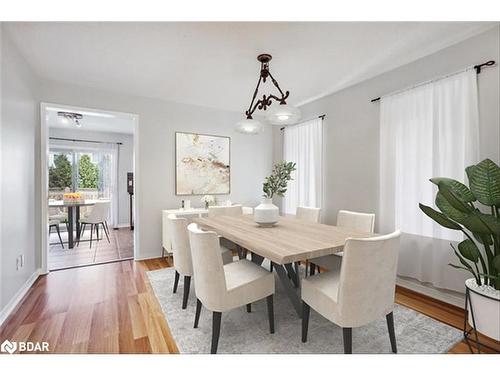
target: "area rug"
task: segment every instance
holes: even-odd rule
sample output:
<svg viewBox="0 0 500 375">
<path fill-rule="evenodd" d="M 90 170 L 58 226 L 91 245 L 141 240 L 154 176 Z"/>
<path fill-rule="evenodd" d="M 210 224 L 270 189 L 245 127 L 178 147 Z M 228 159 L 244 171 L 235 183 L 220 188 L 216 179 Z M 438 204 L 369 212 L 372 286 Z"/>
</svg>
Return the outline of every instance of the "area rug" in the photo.
<svg viewBox="0 0 500 375">
<path fill-rule="evenodd" d="M 267 309 L 265 300 L 252 303 L 252 313 L 247 313 L 245 306 L 223 313 L 218 353 L 239 354 L 264 354 L 327 353 L 331 354 L 343 353 L 342 329 L 324 318 L 311 309 L 308 340 L 306 344 L 301 342 L 301 322 L 286 295 L 277 277 L 274 301 L 275 321 L 275 333 L 270 335 L 267 314 Z M 172 294 L 175 269 L 170 268 L 147 272 L 155 294 L 160 304 L 173 336 L 180 352 L 188 354 L 210 353 L 212 313 L 206 309 L 202 310 L 198 329 L 193 329 L 196 303 L 194 284 L 192 281 L 188 306 L 186 310 L 181 309 L 183 289 L 183 278 L 180 279 L 177 294 Z M 444 353 L 462 339 L 461 331 L 400 305 L 395 304 L 394 315 L 398 353 Z M 353 330 L 353 353 L 392 353 L 385 317 L 368 325 Z"/>
</svg>

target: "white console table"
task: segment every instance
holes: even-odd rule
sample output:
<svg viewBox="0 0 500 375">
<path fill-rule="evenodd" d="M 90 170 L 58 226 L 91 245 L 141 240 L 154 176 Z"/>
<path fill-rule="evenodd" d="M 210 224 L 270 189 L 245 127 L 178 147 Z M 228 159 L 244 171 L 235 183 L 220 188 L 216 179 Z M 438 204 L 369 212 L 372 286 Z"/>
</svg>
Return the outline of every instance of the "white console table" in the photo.
<svg viewBox="0 0 500 375">
<path fill-rule="evenodd" d="M 196 217 L 202 217 L 208 215 L 208 210 L 204 208 L 195 208 L 185 209 L 179 208 L 177 209 L 167 209 L 162 211 L 162 246 L 166 253 L 170 254 L 172 253 L 171 246 L 171 242 L 170 237 L 168 232 L 167 219 L 169 214 L 174 214 L 177 216 L 189 218 Z M 243 214 L 252 214 L 254 209 L 250 207 L 243 207 Z"/>
</svg>

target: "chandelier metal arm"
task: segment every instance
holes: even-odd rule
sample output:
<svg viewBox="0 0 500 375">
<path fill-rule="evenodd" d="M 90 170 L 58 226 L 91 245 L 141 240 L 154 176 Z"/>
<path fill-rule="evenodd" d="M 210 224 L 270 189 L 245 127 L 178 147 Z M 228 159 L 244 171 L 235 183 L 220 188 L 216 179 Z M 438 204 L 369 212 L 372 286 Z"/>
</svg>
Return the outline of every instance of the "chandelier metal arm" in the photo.
<svg viewBox="0 0 500 375">
<path fill-rule="evenodd" d="M 251 114 L 255 111 L 255 107 L 260 103 L 258 101 L 255 106 L 254 108 L 254 102 L 257 95 L 260 84 L 262 80 L 262 76 L 259 76 L 259 79 L 253 95 L 249 108 L 245 113 L 247 115 L 247 119 L 251 119 L 252 118 Z"/>
<path fill-rule="evenodd" d="M 278 100 L 282 100 L 280 101 L 284 102 L 287 97 L 288 99 L 289 93 L 289 91 L 286 91 L 286 94 L 284 94 L 280 87 L 278 83 L 272 75 L 270 71 L 268 71 L 268 74 L 272 81 L 272 82 L 274 85 L 279 91 L 282 97 L 281 99 L 276 99 Z M 287 103 L 280 103 L 282 104 L 286 104 Z"/>
</svg>

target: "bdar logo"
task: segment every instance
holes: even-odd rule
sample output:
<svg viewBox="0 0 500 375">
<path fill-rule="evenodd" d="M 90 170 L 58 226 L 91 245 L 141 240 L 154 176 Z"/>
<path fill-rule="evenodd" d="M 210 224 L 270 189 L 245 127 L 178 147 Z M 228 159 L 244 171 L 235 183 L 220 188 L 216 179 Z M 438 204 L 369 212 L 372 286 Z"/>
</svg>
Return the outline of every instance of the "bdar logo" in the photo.
<svg viewBox="0 0 500 375">
<path fill-rule="evenodd" d="M 0 348 L 1 352 L 6 352 L 12 354 L 16 351 L 17 347 L 17 343 L 15 342 L 11 342 L 8 340 L 6 340 L 1 344 Z"/>
</svg>

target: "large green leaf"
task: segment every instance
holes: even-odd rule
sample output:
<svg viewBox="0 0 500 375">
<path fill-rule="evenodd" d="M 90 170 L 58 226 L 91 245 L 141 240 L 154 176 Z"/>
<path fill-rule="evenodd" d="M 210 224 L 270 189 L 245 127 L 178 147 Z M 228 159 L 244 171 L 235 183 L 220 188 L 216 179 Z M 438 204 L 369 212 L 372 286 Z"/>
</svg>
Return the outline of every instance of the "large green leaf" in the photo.
<svg viewBox="0 0 500 375">
<path fill-rule="evenodd" d="M 446 186 L 463 201 L 469 203 L 467 202 L 472 202 L 476 200 L 476 198 L 467 186 L 460 182 L 456 180 L 448 178 L 441 177 L 431 178 L 430 181 L 439 187 L 439 184 Z"/>
<path fill-rule="evenodd" d="M 458 244 L 458 249 L 461 255 L 468 260 L 473 261 L 471 262 L 477 263 L 479 260 L 480 254 L 479 250 L 474 242 L 469 239 L 466 239 Z"/>
<path fill-rule="evenodd" d="M 500 273 L 500 255 L 498 255 L 494 257 L 492 263 L 493 263 L 493 267 L 496 269 L 497 273 Z"/>
<path fill-rule="evenodd" d="M 443 213 L 448 217 L 456 222 L 463 223 L 468 216 L 468 214 L 462 212 L 454 208 L 446 199 L 440 191 L 436 195 L 435 203 L 442 213 Z"/>
<path fill-rule="evenodd" d="M 489 159 L 486 159 L 475 166 L 469 167 L 465 170 L 468 176 L 470 188 L 472 192 L 481 203 L 489 206 L 496 205 L 500 205 L 500 167 Z"/>
<path fill-rule="evenodd" d="M 442 226 L 443 226 L 449 229 L 456 230 L 461 230 L 462 228 L 460 225 L 448 218 L 442 213 L 435 210 L 428 206 L 426 206 L 420 203 L 419 206 L 422 211 L 428 216 Z"/>
<path fill-rule="evenodd" d="M 444 183 L 440 182 L 438 185 L 439 191 L 452 207 L 461 212 L 466 213 L 473 211 L 473 208 L 462 200 Z"/>
<path fill-rule="evenodd" d="M 465 170 L 466 173 L 469 181 L 469 185 L 470 185 L 470 181 L 471 177 L 474 172 L 476 168 L 476 165 L 473 165 L 466 167 Z"/>
<path fill-rule="evenodd" d="M 472 233 L 474 237 L 479 243 L 488 245 L 492 245 L 493 244 L 493 240 L 491 236 L 491 235 L 480 234 L 476 233 Z"/>
<path fill-rule="evenodd" d="M 479 234 L 491 235 L 490 234 L 500 235 L 500 219 L 499 219 L 491 215 L 481 213 L 478 209 L 469 215 L 463 222 L 463 225 L 472 232 Z"/>
</svg>

